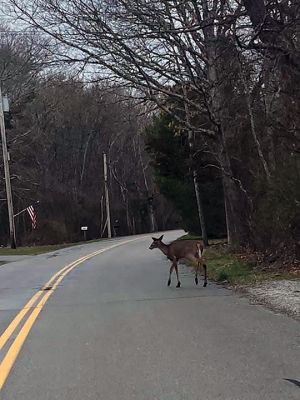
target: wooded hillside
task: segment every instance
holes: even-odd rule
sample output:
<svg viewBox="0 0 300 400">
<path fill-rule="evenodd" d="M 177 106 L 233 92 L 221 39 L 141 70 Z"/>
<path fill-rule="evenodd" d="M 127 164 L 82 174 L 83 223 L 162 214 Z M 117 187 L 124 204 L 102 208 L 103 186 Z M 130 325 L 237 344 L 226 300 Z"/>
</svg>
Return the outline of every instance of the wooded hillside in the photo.
<svg viewBox="0 0 300 400">
<path fill-rule="evenodd" d="M 214 221 L 219 221 L 221 232 L 225 220 L 228 239 L 233 247 L 248 246 L 263 250 L 274 248 L 281 254 L 288 253 L 292 259 L 299 257 L 300 195 L 299 134 L 300 112 L 300 51 L 299 28 L 300 6 L 298 1 L 221 1 L 197 1 L 135 0 L 125 1 L 119 0 L 62 2 L 37 0 L 34 9 L 22 0 L 9 0 L 9 13 L 20 20 L 27 31 L 38 33 L 42 50 L 52 62 L 67 66 L 93 81 L 109 80 L 110 85 L 119 85 L 137 101 L 153 106 L 152 114 L 142 123 L 149 126 L 146 140 L 156 174 L 156 182 L 184 219 L 187 225 L 196 230 L 198 226 L 189 220 L 200 217 L 202 229 L 214 234 Z M 66 178 L 72 189 L 68 188 L 68 193 L 77 205 L 78 186 L 83 185 L 82 170 L 85 175 L 89 166 L 72 167 L 73 175 Z M 197 197 L 190 203 L 197 212 L 192 216 L 184 210 L 184 198 L 190 199 L 195 186 Z M 165 143 L 177 147 L 176 141 L 187 141 L 185 150 L 169 155 Z M 59 157 L 60 150 L 71 145 L 64 140 L 74 140 L 67 136 L 61 136 L 66 138 L 60 143 L 58 153 L 52 148 L 48 154 Z M 214 199 L 217 215 L 212 218 L 207 210 L 207 202 Z M 117 111 L 127 116 L 134 111 L 128 102 Z M 164 125 L 166 117 L 170 119 L 158 138 L 154 131 Z M 180 159 L 180 171 L 176 171 L 175 158 Z M 144 168 L 139 164 L 138 170 L 140 182 L 145 182 L 139 172 Z M 127 121 L 124 129 L 132 132 L 131 124 Z M 94 123 L 100 117 L 96 111 L 97 117 L 90 111 Z M 87 97 L 92 89 L 82 89 Z M 163 152 L 159 148 L 157 140 L 161 141 Z M 55 131 L 55 123 L 50 131 L 52 136 Z M 138 154 L 130 149 L 133 159 Z M 84 124 L 84 118 L 79 116 L 80 123 Z M 82 144 L 81 153 L 86 145 L 86 140 Z M 162 164 L 163 159 L 170 162 Z"/>
</svg>

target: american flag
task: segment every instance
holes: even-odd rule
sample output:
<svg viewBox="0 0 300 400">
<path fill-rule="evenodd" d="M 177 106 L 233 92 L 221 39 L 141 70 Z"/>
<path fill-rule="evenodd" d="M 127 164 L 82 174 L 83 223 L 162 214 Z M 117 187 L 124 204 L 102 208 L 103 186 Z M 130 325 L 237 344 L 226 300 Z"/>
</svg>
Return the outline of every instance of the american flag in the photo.
<svg viewBox="0 0 300 400">
<path fill-rule="evenodd" d="M 37 223 L 37 216 L 35 212 L 34 208 L 32 205 L 28 207 L 27 207 L 26 211 L 27 210 L 32 222 L 32 229 L 36 229 Z"/>
</svg>

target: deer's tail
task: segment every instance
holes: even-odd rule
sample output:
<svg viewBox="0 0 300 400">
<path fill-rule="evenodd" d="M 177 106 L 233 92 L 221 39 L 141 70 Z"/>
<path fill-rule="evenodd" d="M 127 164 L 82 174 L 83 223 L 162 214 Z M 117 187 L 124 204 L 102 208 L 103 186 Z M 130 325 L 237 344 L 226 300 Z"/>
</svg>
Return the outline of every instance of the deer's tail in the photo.
<svg viewBox="0 0 300 400">
<path fill-rule="evenodd" d="M 197 250 L 199 258 L 202 258 L 205 250 L 201 242 L 199 242 L 195 245 L 197 245 Z"/>
</svg>

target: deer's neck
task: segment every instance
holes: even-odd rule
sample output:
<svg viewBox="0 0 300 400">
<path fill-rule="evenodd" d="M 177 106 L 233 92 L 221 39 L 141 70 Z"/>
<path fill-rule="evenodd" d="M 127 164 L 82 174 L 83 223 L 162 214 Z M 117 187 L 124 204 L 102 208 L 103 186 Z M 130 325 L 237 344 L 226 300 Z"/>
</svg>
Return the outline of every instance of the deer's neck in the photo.
<svg viewBox="0 0 300 400">
<path fill-rule="evenodd" d="M 169 246 L 163 243 L 161 243 L 159 248 L 167 257 L 168 255 Z"/>
</svg>

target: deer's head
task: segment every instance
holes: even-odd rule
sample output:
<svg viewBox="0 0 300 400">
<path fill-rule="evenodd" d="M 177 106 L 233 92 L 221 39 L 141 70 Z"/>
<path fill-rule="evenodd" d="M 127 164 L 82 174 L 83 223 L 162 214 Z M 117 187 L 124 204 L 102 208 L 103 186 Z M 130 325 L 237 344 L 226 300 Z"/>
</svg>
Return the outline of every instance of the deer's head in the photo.
<svg viewBox="0 0 300 400">
<path fill-rule="evenodd" d="M 153 241 L 149 248 L 149 249 L 160 248 L 162 243 L 162 240 L 164 235 L 163 234 L 160 238 L 156 238 L 152 237 Z"/>
</svg>

